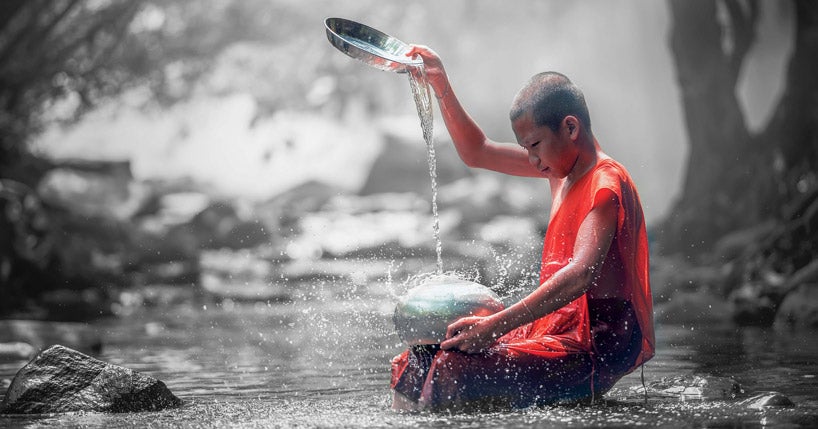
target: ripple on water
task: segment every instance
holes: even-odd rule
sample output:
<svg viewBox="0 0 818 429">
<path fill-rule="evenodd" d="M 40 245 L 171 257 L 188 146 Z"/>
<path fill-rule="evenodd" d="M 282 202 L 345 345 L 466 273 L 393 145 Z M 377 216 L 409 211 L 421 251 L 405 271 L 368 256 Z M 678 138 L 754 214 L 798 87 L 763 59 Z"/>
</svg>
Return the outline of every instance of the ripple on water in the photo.
<svg viewBox="0 0 818 429">
<path fill-rule="evenodd" d="M 818 420 L 817 346 L 808 337 L 777 339 L 774 332 L 758 331 L 752 335 L 716 329 L 687 330 L 660 326 L 657 331 L 657 356 L 646 365 L 645 376 L 648 382 L 675 375 L 706 374 L 732 377 L 751 392 L 777 390 L 794 400 L 796 407 L 753 409 L 741 406 L 737 400 L 685 400 L 651 395 L 647 403 L 632 389 L 641 385 L 638 371 L 625 377 L 605 398 L 591 406 L 557 406 L 498 412 L 447 415 L 397 413 L 390 410 L 389 360 L 403 349 L 391 325 L 391 313 L 381 310 L 389 305 L 391 297 L 381 296 L 377 302 L 310 301 L 259 307 L 251 304 L 237 304 L 228 311 L 211 306 L 207 311 L 179 309 L 148 309 L 128 317 L 98 323 L 105 336 L 104 359 L 148 373 L 164 381 L 173 392 L 187 403 L 183 408 L 152 413 L 120 414 L 83 413 L 52 416 L 0 416 L 0 427 L 301 427 L 588 427 L 658 427 L 759 427 L 763 425 L 806 427 Z M 24 362 L 0 364 L 0 379 L 10 379 Z M 146 330 L 146 323 L 158 324 Z"/>
</svg>

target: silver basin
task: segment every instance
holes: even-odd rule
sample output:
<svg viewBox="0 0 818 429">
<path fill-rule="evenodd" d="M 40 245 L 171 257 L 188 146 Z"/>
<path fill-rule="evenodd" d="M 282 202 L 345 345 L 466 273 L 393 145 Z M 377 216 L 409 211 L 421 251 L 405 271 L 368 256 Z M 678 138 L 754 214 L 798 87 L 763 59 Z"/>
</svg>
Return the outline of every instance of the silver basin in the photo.
<svg viewBox="0 0 818 429">
<path fill-rule="evenodd" d="M 472 315 L 477 316 L 486 316 L 503 310 L 504 306 L 497 295 L 488 288 L 480 284 L 452 277 L 444 276 L 430 279 L 411 289 L 398 301 L 393 318 L 397 333 L 401 340 L 409 346 L 427 344 L 438 344 L 445 339 L 448 325 L 460 318 Z"/>
<path fill-rule="evenodd" d="M 408 68 L 423 65 L 422 60 L 409 58 L 404 55 L 411 49 L 407 44 L 393 37 L 358 22 L 340 18 L 327 18 L 325 22 L 326 32 L 329 42 L 342 52 L 371 66 L 382 70 L 402 73 L 406 72 Z"/>
</svg>

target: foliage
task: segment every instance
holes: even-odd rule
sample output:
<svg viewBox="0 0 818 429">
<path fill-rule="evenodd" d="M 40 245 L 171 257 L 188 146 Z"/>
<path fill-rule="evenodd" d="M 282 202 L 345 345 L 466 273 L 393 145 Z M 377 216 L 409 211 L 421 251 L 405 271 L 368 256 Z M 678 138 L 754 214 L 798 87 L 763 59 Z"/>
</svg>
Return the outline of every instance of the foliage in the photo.
<svg viewBox="0 0 818 429">
<path fill-rule="evenodd" d="M 118 90 L 126 75 L 129 64 L 121 61 L 125 47 L 124 40 L 130 24 L 142 5 L 140 1 L 97 2 L 63 1 L 34 1 L 19 0 L 3 2 L 0 11 L 0 97 L 0 129 L 2 133 L 2 155 L 11 155 L 20 150 L 20 145 L 32 131 L 37 129 L 40 116 L 46 105 L 60 99 L 75 97 L 80 104 L 87 107 L 95 99 Z"/>
<path fill-rule="evenodd" d="M 300 7 L 295 3 L 281 2 L 274 4 L 260 0 L 236 1 L 209 0 L 192 2 L 181 0 L 8 0 L 0 4 L 0 136 L 0 165 L 5 166 L 4 177 L 14 176 L 8 173 L 25 153 L 27 140 L 40 130 L 45 120 L 74 121 L 101 101 L 141 85 L 149 88 L 152 99 L 165 105 L 190 95 L 197 81 L 211 66 L 220 53 L 237 42 L 269 42 L 283 39 L 303 20 L 298 19 Z"/>
<path fill-rule="evenodd" d="M 60 255 L 74 254 L 77 260 L 92 256 L 51 240 L 58 231 L 60 237 L 71 236 L 71 230 L 65 226 L 76 219 L 41 205 L 35 191 L 40 180 L 53 164 L 30 153 L 28 143 L 48 122 L 74 122 L 100 103 L 136 88 L 148 91 L 147 100 L 168 104 L 187 97 L 221 52 L 238 42 L 272 42 L 284 38 L 300 20 L 282 18 L 300 13 L 297 3 L 279 2 L 273 5 L 261 0 L 234 1 L 138 0 L 4 0 L 0 5 L 0 180 L 0 290 L 5 297 L 0 312 L 11 311 L 25 298 L 66 283 L 65 272 L 55 273 L 57 262 L 67 263 Z M 81 244 L 94 234 L 76 234 L 74 242 Z"/>
</svg>

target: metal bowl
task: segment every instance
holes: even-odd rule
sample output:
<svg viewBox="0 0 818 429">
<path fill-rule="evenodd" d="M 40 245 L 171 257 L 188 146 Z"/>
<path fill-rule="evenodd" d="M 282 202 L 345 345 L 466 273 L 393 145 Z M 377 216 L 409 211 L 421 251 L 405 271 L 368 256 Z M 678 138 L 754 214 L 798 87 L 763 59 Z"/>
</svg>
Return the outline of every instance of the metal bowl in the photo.
<svg viewBox="0 0 818 429">
<path fill-rule="evenodd" d="M 407 71 L 409 67 L 414 67 L 422 65 L 422 60 L 409 58 L 404 55 L 410 50 L 409 45 L 391 36 L 360 23 L 342 18 L 327 18 L 325 22 L 326 32 L 329 42 L 342 52 L 371 66 L 382 70 L 403 73 Z"/>
<path fill-rule="evenodd" d="M 399 300 L 394 313 L 393 320 L 398 335 L 408 346 L 427 344 L 438 344 L 445 339 L 448 325 L 462 317 L 471 316 L 487 316 L 503 310 L 504 306 L 497 295 L 487 287 L 473 282 L 447 276 L 433 278 L 411 289 Z"/>
</svg>

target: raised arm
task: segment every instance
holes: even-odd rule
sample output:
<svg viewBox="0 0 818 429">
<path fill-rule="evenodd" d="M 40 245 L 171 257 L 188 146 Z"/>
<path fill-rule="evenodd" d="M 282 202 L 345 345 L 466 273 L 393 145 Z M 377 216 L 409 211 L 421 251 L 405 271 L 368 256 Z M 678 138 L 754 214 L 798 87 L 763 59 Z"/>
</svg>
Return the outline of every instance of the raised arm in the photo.
<svg viewBox="0 0 818 429">
<path fill-rule="evenodd" d="M 529 163 L 527 151 L 515 144 L 498 143 L 489 139 L 462 106 L 455 95 L 440 58 L 434 51 L 427 47 L 419 45 L 413 45 L 407 56 L 422 59 L 427 77 L 438 101 L 443 119 L 459 155 L 466 165 L 471 167 L 488 169 L 512 175 L 534 177 L 542 177 L 539 171 Z"/>
</svg>

